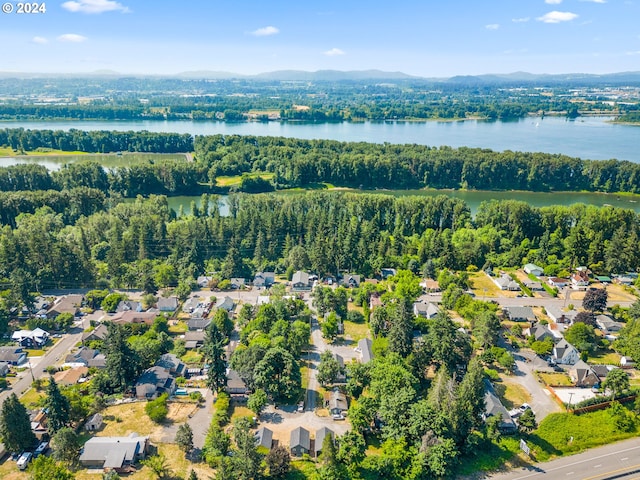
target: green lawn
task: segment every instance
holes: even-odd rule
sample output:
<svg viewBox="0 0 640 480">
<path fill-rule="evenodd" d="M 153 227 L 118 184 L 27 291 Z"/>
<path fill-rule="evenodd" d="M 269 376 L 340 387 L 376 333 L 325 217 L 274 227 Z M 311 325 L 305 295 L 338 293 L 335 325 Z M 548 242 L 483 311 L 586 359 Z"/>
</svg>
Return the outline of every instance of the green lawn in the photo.
<svg viewBox="0 0 640 480">
<path fill-rule="evenodd" d="M 601 353 L 595 356 L 588 358 L 587 362 L 590 363 L 597 364 L 616 365 L 620 365 L 620 355 L 614 352 L 608 352 L 606 353 Z"/>
<path fill-rule="evenodd" d="M 474 449 L 473 453 L 462 455 L 459 459 L 458 467 L 456 473 L 463 476 L 472 475 L 480 471 L 490 471 L 495 470 L 505 465 L 514 466 L 520 463 L 518 455 L 519 449 L 519 436 L 504 436 L 490 443 L 485 443 L 477 449 Z"/>
<path fill-rule="evenodd" d="M 367 323 L 356 323 L 345 320 L 344 323 L 344 336 L 349 338 L 353 341 L 356 342 L 363 338 L 367 337 L 369 333 L 369 327 Z"/>
<path fill-rule="evenodd" d="M 221 176 L 216 178 L 216 186 L 226 187 L 239 186 L 242 180 L 242 175 L 236 175 L 234 176 Z M 251 177 L 259 177 L 265 180 L 270 180 L 274 177 L 275 173 L 256 172 L 245 174 Z"/>
<path fill-rule="evenodd" d="M 537 372 L 537 375 L 542 381 L 545 385 L 554 386 L 572 386 L 573 383 L 568 375 L 564 373 L 549 373 Z"/>
<path fill-rule="evenodd" d="M 181 334 L 185 333 L 188 329 L 188 326 L 186 322 L 182 321 L 177 321 L 176 323 L 169 326 L 169 332 L 175 334 Z"/>
<path fill-rule="evenodd" d="M 202 354 L 194 350 L 189 350 L 181 359 L 182 361 L 187 364 L 193 364 L 202 362 L 203 356 Z"/>
</svg>

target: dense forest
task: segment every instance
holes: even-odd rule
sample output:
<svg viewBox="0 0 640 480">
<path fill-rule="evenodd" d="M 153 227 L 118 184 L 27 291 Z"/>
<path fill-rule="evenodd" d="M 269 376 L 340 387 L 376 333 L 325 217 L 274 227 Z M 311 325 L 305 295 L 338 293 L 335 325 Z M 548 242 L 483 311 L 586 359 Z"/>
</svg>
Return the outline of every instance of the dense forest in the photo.
<svg viewBox="0 0 640 480">
<path fill-rule="evenodd" d="M 157 161 L 105 170 L 95 163 L 79 163 L 66 165 L 60 172 L 49 172 L 39 165 L 18 165 L 0 169 L 0 191 L 44 190 L 80 187 L 96 188 L 104 192 L 130 197 L 153 194 L 179 195 L 223 192 L 215 186 L 218 176 L 260 172 L 273 173 L 272 185 L 247 185 L 246 191 L 250 192 L 313 186 L 325 182 L 341 187 L 377 189 L 459 188 L 485 190 L 640 192 L 640 164 L 618 160 L 598 161 L 582 160 L 558 154 L 516 152 L 462 147 L 458 148 L 364 143 L 230 135 L 197 136 L 144 132 L 97 132 L 6 129 L 0 131 L 0 144 L 18 151 L 31 151 L 43 148 L 91 152 L 129 151 L 170 153 L 195 151 L 196 161 Z"/>
<path fill-rule="evenodd" d="M 596 273 L 620 273 L 640 268 L 638 248 L 640 217 L 630 210 L 584 206 L 534 208 L 520 201 L 484 202 L 474 220 L 465 202 L 444 196 L 432 198 L 337 193 L 236 195 L 229 196 L 229 216 L 220 216 L 217 208 L 209 208 L 211 197 L 204 198 L 203 208 L 194 208 L 193 214 L 178 217 L 168 208 L 166 197 L 139 198 L 134 202 L 105 201 L 99 192 L 88 190 L 62 191 L 57 213 L 49 206 L 18 215 L 13 223 L 0 229 L 0 278 L 17 293 L 49 288 L 102 286 L 140 288 L 182 285 L 187 291 L 198 273 L 217 270 L 222 278 L 248 277 L 260 270 L 308 269 L 323 274 L 351 271 L 371 276 L 384 266 L 395 266 L 419 272 L 427 268 L 465 269 L 470 266 L 517 266 L 528 260 L 544 265 L 552 275 L 579 265 L 587 265 Z M 12 194 L 17 202 L 21 192 Z"/>
</svg>

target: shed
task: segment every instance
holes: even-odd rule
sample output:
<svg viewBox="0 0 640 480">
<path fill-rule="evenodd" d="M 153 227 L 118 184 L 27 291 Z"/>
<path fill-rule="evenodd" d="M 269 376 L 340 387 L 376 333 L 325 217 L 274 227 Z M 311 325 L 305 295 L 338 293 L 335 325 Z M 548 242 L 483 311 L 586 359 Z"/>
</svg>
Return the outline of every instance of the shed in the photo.
<svg viewBox="0 0 640 480">
<path fill-rule="evenodd" d="M 88 431 L 96 431 L 100 429 L 102 427 L 103 423 L 103 418 L 101 414 L 100 413 L 96 413 L 90 417 L 85 423 L 85 429 Z"/>
<path fill-rule="evenodd" d="M 321 453 L 322 447 L 325 439 L 328 434 L 335 441 L 335 434 L 332 430 L 327 427 L 323 427 L 316 431 L 315 438 L 314 450 L 316 457 Z"/>
</svg>

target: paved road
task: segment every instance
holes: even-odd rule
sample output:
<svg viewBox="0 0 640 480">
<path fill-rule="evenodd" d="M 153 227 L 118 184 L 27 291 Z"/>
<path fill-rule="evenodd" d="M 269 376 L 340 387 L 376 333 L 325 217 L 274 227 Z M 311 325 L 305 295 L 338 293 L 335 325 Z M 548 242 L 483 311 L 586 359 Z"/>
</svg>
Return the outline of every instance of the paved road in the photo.
<svg viewBox="0 0 640 480">
<path fill-rule="evenodd" d="M 320 354 L 329 348 L 324 341 L 317 318 L 314 316 L 312 320 L 311 333 L 311 340 L 312 344 L 307 354 L 308 364 L 309 378 L 306 396 L 306 401 L 305 410 L 313 412 L 318 407 L 322 408 L 324 405 L 316 405 L 316 400 L 318 396 L 319 388 L 319 383 L 317 379 L 318 368 L 320 361 Z"/>
<path fill-rule="evenodd" d="M 66 355 L 75 344 L 81 341 L 82 333 L 82 328 L 76 328 L 69 334 L 60 339 L 56 344 L 47 351 L 45 355 L 38 360 L 37 363 L 33 362 L 31 370 L 34 378 L 41 378 L 45 373 L 45 369 L 55 363 Z M 0 394 L 0 404 L 1 406 L 5 399 L 13 393 L 20 396 L 31 386 L 33 380 L 28 368 L 20 374 L 19 380 L 13 384 L 11 389 L 6 390 Z"/>
<path fill-rule="evenodd" d="M 509 377 L 509 381 L 520 384 L 527 391 L 531 394 L 532 398 L 529 402 L 538 422 L 542 421 L 549 414 L 562 411 L 561 407 L 553 400 L 550 393 L 534 376 L 533 371 L 539 369 L 536 365 L 537 361 L 543 362 L 545 367 L 547 365 L 532 352 L 521 351 L 514 355 L 516 359 L 516 369 L 513 375 Z"/>
<path fill-rule="evenodd" d="M 609 480 L 616 479 L 627 480 L 640 478 L 640 437 L 629 440 L 593 449 L 583 453 L 545 463 L 535 464 L 504 473 L 490 474 L 480 478 L 496 480 L 554 479 L 573 480 Z"/>
</svg>

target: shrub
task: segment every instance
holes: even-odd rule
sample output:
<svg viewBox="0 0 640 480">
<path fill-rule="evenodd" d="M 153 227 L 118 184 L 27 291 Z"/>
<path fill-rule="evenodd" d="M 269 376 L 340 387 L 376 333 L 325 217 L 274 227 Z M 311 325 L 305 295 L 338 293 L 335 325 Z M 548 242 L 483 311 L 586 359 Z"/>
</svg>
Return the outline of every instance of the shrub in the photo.
<svg viewBox="0 0 640 480">
<path fill-rule="evenodd" d="M 215 412 L 212 421 L 214 421 L 220 426 L 224 426 L 229 422 L 230 418 L 229 414 L 230 404 L 230 399 L 229 395 L 223 392 L 220 392 L 214 406 L 215 408 Z"/>
<path fill-rule="evenodd" d="M 147 403 L 145 407 L 145 413 L 149 416 L 151 420 L 157 423 L 161 423 L 165 420 L 168 413 L 168 409 L 167 404 L 168 394 L 164 394 L 153 400 Z"/>
</svg>

